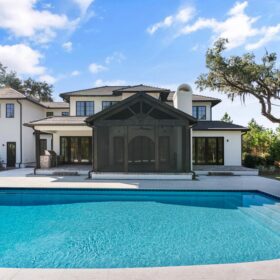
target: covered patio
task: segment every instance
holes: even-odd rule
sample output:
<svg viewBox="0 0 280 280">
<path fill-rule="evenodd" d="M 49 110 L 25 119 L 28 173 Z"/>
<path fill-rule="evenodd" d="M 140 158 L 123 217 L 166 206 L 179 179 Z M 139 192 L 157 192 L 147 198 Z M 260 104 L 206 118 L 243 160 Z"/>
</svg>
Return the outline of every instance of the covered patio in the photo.
<svg viewBox="0 0 280 280">
<path fill-rule="evenodd" d="M 196 121 L 193 117 L 162 102 L 144 93 L 138 93 L 90 117 L 86 121 L 88 126 L 92 127 L 94 157 L 93 168 L 94 172 L 153 173 L 189 173 L 191 170 L 191 127 Z"/>
</svg>

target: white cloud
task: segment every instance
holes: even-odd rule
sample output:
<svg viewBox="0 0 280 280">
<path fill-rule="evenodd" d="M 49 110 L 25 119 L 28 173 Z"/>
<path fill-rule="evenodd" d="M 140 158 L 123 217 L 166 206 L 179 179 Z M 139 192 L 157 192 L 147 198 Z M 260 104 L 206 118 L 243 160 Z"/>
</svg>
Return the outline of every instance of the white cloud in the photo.
<svg viewBox="0 0 280 280">
<path fill-rule="evenodd" d="M 271 41 L 278 40 L 280 39 L 279 34 L 280 36 L 280 24 L 279 24 L 275 26 L 271 26 L 263 28 L 262 33 L 264 34 L 262 38 L 260 38 L 257 42 L 248 44 L 246 45 L 246 49 L 249 50 L 253 50 L 261 47 L 265 45 Z"/>
<path fill-rule="evenodd" d="M 109 80 L 105 81 L 101 79 L 99 79 L 94 82 L 94 86 L 99 87 L 107 85 L 108 86 L 116 86 L 127 85 L 127 82 L 124 80 Z"/>
<path fill-rule="evenodd" d="M 80 75 L 80 71 L 76 70 L 75 70 L 71 72 L 71 76 L 79 76 Z"/>
<path fill-rule="evenodd" d="M 121 63 L 126 58 L 124 54 L 120 52 L 114 52 L 111 56 L 107 56 L 105 60 L 106 65 L 107 64 L 111 64 L 113 62 Z"/>
<path fill-rule="evenodd" d="M 67 52 L 70 52 L 68 53 L 72 52 L 73 46 L 72 42 L 71 41 L 67 41 L 69 42 L 66 42 L 62 44 L 62 48 Z"/>
<path fill-rule="evenodd" d="M 147 29 L 147 32 L 151 34 L 151 35 L 158 31 L 159 29 L 163 28 L 167 28 L 172 26 L 172 25 L 185 23 L 189 21 L 194 15 L 195 10 L 194 9 L 193 7 L 186 7 L 181 9 L 176 13 L 178 14 L 168 16 L 166 17 L 161 21 L 151 26 Z"/>
<path fill-rule="evenodd" d="M 50 75 L 46 74 L 45 75 L 41 75 L 39 78 L 39 81 L 48 83 L 49 84 L 54 84 L 57 80 L 56 78 Z"/>
<path fill-rule="evenodd" d="M 90 64 L 89 67 L 90 72 L 94 73 L 92 74 L 98 74 L 96 73 L 102 72 L 108 70 L 108 68 L 100 64 L 94 63 Z"/>
<path fill-rule="evenodd" d="M 85 14 L 89 7 L 94 1 L 95 0 L 74 0 L 72 1 L 78 5 L 80 9 L 82 14 Z"/>
<path fill-rule="evenodd" d="M 248 6 L 248 2 L 246 1 L 242 3 L 237 2 L 229 11 L 227 14 L 229 16 L 223 21 L 219 21 L 213 18 L 200 18 L 193 23 L 192 25 L 188 25 L 181 29 L 179 33 L 180 35 L 185 34 L 189 34 L 205 28 L 211 29 L 214 34 L 214 39 L 220 38 L 226 38 L 229 40 L 228 49 L 240 46 L 246 44 L 247 40 L 255 36 L 259 33 L 258 29 L 253 27 L 253 25 L 257 20 L 257 18 L 248 16 L 245 12 L 246 7 Z"/>
<path fill-rule="evenodd" d="M 46 69 L 40 65 L 40 59 L 43 57 L 41 53 L 35 50 L 24 44 L 18 44 L 14 45 L 0 45 L 0 61 L 3 65 L 8 67 L 8 69 L 15 71 L 19 74 L 34 75 L 40 75 L 44 74 Z"/>
<path fill-rule="evenodd" d="M 229 49 L 241 46 L 245 46 L 245 49 L 249 50 L 256 49 L 268 43 L 273 40 L 280 40 L 280 24 L 273 26 L 266 26 L 256 27 L 256 23 L 260 17 L 253 17 L 247 14 L 245 10 L 248 6 L 248 1 L 244 1 L 242 2 L 236 2 L 234 6 L 228 11 L 226 19 L 222 21 L 220 21 L 214 18 L 197 18 L 192 24 L 178 25 L 176 26 L 178 31 L 176 37 L 193 33 L 203 29 L 209 29 L 213 34 L 212 39 L 215 40 L 218 38 L 227 38 L 229 41 L 228 47 Z M 174 16 L 170 16 L 161 22 L 157 23 L 148 29 L 148 32 L 152 34 L 160 28 L 165 27 L 165 28 L 170 27 L 175 23 Z M 177 20 L 180 18 L 185 19 L 185 23 L 188 23 L 193 13 L 189 13 L 189 17 L 186 15 L 178 13 L 176 16 Z"/>
<path fill-rule="evenodd" d="M 36 9 L 36 4 L 39 0 L 0 0 L 0 28 L 6 29 L 15 36 L 20 37 L 24 37 L 29 38 L 39 43 L 45 43 L 49 41 L 54 38 L 58 29 L 70 28 L 72 24 L 68 19 L 66 15 L 61 15 L 53 13 L 46 9 L 42 10 Z"/>
</svg>

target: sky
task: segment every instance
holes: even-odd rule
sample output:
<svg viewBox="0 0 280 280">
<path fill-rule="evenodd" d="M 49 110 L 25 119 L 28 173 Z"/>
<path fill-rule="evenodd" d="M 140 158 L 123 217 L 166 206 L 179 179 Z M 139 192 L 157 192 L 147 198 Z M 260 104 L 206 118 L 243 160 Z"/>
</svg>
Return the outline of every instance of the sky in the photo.
<svg viewBox="0 0 280 280">
<path fill-rule="evenodd" d="M 275 128 L 275 124 L 261 116 L 259 102 L 249 97 L 243 105 L 238 99 L 233 102 L 220 93 L 207 91 L 200 92 L 195 86 L 196 78 L 202 73 L 206 73 L 205 62 L 205 52 L 218 37 L 229 38 L 228 49 L 224 55 L 240 55 L 246 52 L 254 52 L 258 60 L 266 51 L 279 53 L 280 31 L 280 0 L 250 0 L 246 1 L 196 0 L 65 0 L 61 1 L 39 0 L 0 0 L 0 62 L 23 78 L 31 77 L 37 80 L 45 81 L 54 85 L 54 98 L 59 101 L 59 93 L 105 85 L 122 85 L 145 84 L 164 87 L 174 90 L 183 82 L 191 85 L 194 93 L 220 98 L 224 101 L 213 109 L 213 119 L 220 119 L 225 112 L 229 113 L 235 123 L 245 125 L 253 118 L 266 127 Z M 274 113 L 278 111 L 280 116 L 280 107 L 274 107 Z"/>
</svg>

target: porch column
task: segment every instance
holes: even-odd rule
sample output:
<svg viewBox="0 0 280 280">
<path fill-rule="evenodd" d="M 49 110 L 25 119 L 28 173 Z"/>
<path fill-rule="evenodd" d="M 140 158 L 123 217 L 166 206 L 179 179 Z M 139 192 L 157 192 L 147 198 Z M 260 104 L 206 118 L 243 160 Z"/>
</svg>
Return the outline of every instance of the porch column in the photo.
<svg viewBox="0 0 280 280">
<path fill-rule="evenodd" d="M 155 127 L 155 171 L 159 171 L 159 127 L 157 124 Z"/>
<path fill-rule="evenodd" d="M 185 164 L 184 165 L 184 171 L 186 172 L 190 172 L 191 170 L 191 148 L 192 150 L 191 143 L 191 138 L 190 140 L 191 135 L 189 126 L 184 126 L 183 129 L 183 135 L 182 140 L 184 159 Z"/>
<path fill-rule="evenodd" d="M 124 172 L 128 172 L 128 126 L 125 126 L 124 141 Z"/>
<path fill-rule="evenodd" d="M 93 135 L 94 133 L 93 140 L 93 149 L 94 153 L 93 162 L 93 168 L 94 172 L 97 172 L 98 170 L 98 149 L 97 147 L 98 143 L 97 145 L 98 139 L 98 129 L 97 127 L 93 127 Z"/>
<path fill-rule="evenodd" d="M 94 147 L 94 140 L 95 136 L 94 133 L 94 129 L 92 126 L 92 170 L 94 170 L 94 165 L 95 167 L 94 162 L 95 155 L 94 150 L 95 152 Z"/>
<path fill-rule="evenodd" d="M 40 131 L 35 130 L 35 147 L 36 163 L 36 168 L 40 168 Z"/>
</svg>

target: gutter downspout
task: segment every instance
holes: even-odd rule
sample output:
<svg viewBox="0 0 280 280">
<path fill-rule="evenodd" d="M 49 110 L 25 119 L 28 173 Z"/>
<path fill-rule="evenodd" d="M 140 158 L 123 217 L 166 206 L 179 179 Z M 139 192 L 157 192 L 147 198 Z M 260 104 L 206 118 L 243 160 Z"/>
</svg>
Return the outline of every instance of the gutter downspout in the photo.
<svg viewBox="0 0 280 280">
<path fill-rule="evenodd" d="M 22 162 L 22 145 L 23 147 L 22 142 L 22 124 L 23 126 L 22 121 L 22 103 L 19 102 L 19 100 L 16 100 L 17 102 L 20 106 L 20 159 L 19 168 L 21 168 Z"/>
<path fill-rule="evenodd" d="M 196 174 L 194 170 L 193 171 L 192 157 L 190 158 L 191 162 L 192 169 L 189 171 L 193 174 L 192 176 L 192 180 L 195 180 L 197 175 Z M 193 144 L 192 146 L 192 134 L 193 130 L 192 130 L 194 125 L 195 125 L 194 123 L 191 127 L 190 125 L 190 141 L 189 139 L 190 143 L 189 141 L 191 147 L 190 148 L 191 151 Z M 191 152 L 191 157 L 193 154 L 192 155 L 193 151 L 192 150 Z"/>
</svg>

